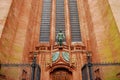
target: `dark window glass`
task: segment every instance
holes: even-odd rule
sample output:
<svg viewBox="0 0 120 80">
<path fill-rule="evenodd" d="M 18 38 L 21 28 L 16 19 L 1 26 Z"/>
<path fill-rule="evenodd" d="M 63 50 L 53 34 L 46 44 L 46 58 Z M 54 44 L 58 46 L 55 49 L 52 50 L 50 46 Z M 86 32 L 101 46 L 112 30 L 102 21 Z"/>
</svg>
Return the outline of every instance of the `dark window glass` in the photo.
<svg viewBox="0 0 120 80">
<path fill-rule="evenodd" d="M 77 42 L 81 41 L 80 27 L 79 20 L 78 12 L 77 5 L 77 1 L 75 0 L 69 0 L 69 5 L 70 13 L 70 17 L 71 29 L 71 33 L 72 37 L 71 35 L 72 39 L 72 42 Z"/>
<path fill-rule="evenodd" d="M 56 0 L 56 36 L 60 29 L 61 29 L 65 35 L 65 23 L 64 10 L 64 0 Z"/>
<path fill-rule="evenodd" d="M 50 19 L 51 5 L 51 0 L 43 0 L 43 7 L 42 16 L 42 20 L 40 28 L 40 42 L 49 42 L 49 37 L 50 39 L 49 35 L 50 37 Z"/>
</svg>

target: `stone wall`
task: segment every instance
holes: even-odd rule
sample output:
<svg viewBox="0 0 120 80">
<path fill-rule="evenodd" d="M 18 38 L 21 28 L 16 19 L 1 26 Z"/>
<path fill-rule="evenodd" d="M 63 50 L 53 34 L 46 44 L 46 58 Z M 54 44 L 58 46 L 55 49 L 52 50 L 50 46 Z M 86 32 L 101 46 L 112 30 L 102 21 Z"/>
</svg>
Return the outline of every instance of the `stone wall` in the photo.
<svg viewBox="0 0 120 80">
<path fill-rule="evenodd" d="M 13 0 L 12 4 L 10 8 L 10 10 L 5 23 L 3 31 L 1 36 L 0 45 L 0 57 L 1 63 L 22 63 L 25 44 L 27 31 L 28 27 L 28 25 L 31 7 L 31 0 Z M 5 73 L 6 72 L 3 68 L 1 72 L 1 74 L 5 74 L 8 79 L 11 80 L 17 80 L 20 76 L 18 75 L 22 75 L 21 74 L 18 69 L 14 68 L 13 69 L 9 69 L 9 72 Z"/>
<path fill-rule="evenodd" d="M 4 26 L 8 13 L 12 2 L 12 0 L 0 0 L 0 39 L 1 37 L 1 36 Z"/>
<path fill-rule="evenodd" d="M 114 17 L 119 30 L 120 33 L 120 15 L 119 12 L 120 14 L 119 8 L 120 10 L 120 3 L 119 5 L 120 1 L 118 0 L 108 0 L 110 7 L 112 11 Z"/>
<path fill-rule="evenodd" d="M 115 23 L 120 23 L 118 22 L 117 22 L 115 17 L 113 15 L 112 11 L 113 11 L 115 10 L 111 10 L 110 4 L 109 4 L 107 0 L 103 0 L 99 1 L 88 0 L 89 7 L 91 15 L 91 20 L 93 24 L 93 26 L 87 26 L 89 27 L 89 31 L 91 36 L 89 37 L 93 37 L 95 38 L 91 39 L 91 45 L 95 45 L 92 43 L 96 43 L 95 46 L 91 46 L 91 49 L 93 53 L 93 57 L 92 57 L 93 62 L 119 62 L 120 60 L 119 55 L 120 57 L 120 50 L 119 52 L 120 44 L 120 39 L 119 28 L 118 30 L 119 26 Z M 110 79 L 108 80 L 112 79 L 110 80 L 115 80 L 117 79 L 112 77 L 117 74 L 118 70 L 118 68 L 112 67 L 111 70 L 113 69 L 114 71 L 114 73 L 110 75 L 106 75 L 102 78 L 104 78 L 104 80 Z M 110 74 L 112 71 L 106 69 L 101 73 L 106 74 Z M 117 3 L 117 2 L 118 1 L 114 2 Z M 91 30 L 92 29 L 94 30 Z"/>
<path fill-rule="evenodd" d="M 44 0 L 1 0 L 0 3 L 0 12 L 3 14 L 0 14 L 0 61 L 3 63 L 25 63 L 29 61 L 28 58 L 28 53 L 36 50 L 35 49 L 35 48 L 39 43 L 40 26 L 42 13 L 42 1 Z M 86 47 L 86 49 L 92 51 L 92 61 L 95 62 L 111 62 L 120 61 L 120 52 L 119 48 L 120 48 L 120 33 L 119 11 L 118 9 L 119 5 L 119 1 L 117 0 L 116 1 L 110 0 L 100 0 L 102 1 L 94 0 L 77 0 L 78 4 L 78 10 L 79 14 L 82 38 L 83 43 Z M 43 73 L 41 78 L 42 80 L 49 79 L 48 74 L 49 76 L 49 72 L 44 72 L 46 71 L 44 62 L 45 54 L 42 54 L 39 58 L 39 64 L 41 64 L 42 72 Z M 9 80 L 17 80 L 21 74 L 19 71 L 15 70 L 13 75 L 12 72 L 13 74 L 12 68 L 6 75 Z M 76 58 L 82 58 L 81 62 L 82 64 L 79 64 L 80 60 L 81 59 L 77 59 L 79 60 L 77 68 L 81 67 L 83 64 L 82 59 L 83 61 L 87 58 L 84 59 L 85 55 L 75 54 L 79 57 Z M 105 80 L 109 79 L 107 78 L 115 75 L 118 69 L 119 68 L 114 68 L 112 69 L 116 72 L 108 76 L 103 77 Z M 5 70 L 2 70 L 1 73 L 5 75 Z M 77 75 L 80 77 L 77 73 L 81 73 L 79 71 L 73 75 Z M 107 74 L 107 68 L 105 73 L 104 71 L 103 74 Z M 8 74 L 12 74 L 10 75 L 8 77 Z M 16 78 L 12 77 L 16 76 Z M 74 76 L 76 80 L 77 80 L 75 76 Z M 113 80 L 116 80 L 114 79 L 110 78 Z M 48 73 L 47 74 L 47 75 L 44 74 Z"/>
<path fill-rule="evenodd" d="M 119 61 L 119 58 L 116 57 L 119 56 L 120 51 L 119 53 L 120 42 L 119 44 L 120 39 L 119 36 L 120 36 L 119 32 L 118 27 L 116 24 L 115 20 L 110 7 L 108 2 L 104 0 L 102 2 L 102 0 L 98 2 L 99 1 L 95 1 L 89 0 L 88 3 L 89 1 L 90 10 L 92 18 L 93 25 L 96 44 L 97 49 L 98 53 L 95 54 L 100 54 L 101 62 L 102 60 L 107 61 Z"/>
<path fill-rule="evenodd" d="M 25 42 L 26 47 L 25 45 L 26 50 L 24 51 L 29 51 L 27 53 L 35 50 L 36 45 L 40 44 L 39 43 L 39 38 L 40 30 L 40 26 L 42 14 L 42 0 L 35 0 L 37 1 L 32 0 L 32 4 L 31 2 L 32 5 L 30 13 L 28 27 L 26 39 L 26 44 Z"/>
</svg>

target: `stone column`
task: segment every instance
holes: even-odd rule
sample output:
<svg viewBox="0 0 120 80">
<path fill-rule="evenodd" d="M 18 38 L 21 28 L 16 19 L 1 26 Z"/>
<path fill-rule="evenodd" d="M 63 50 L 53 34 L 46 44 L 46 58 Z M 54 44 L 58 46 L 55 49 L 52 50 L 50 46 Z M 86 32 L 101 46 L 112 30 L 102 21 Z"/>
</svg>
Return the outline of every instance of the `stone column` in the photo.
<svg viewBox="0 0 120 80">
<path fill-rule="evenodd" d="M 71 35 L 70 22 L 70 14 L 68 13 L 70 13 L 69 9 L 69 5 L 67 4 L 69 4 L 68 0 L 64 0 L 64 6 L 65 18 L 65 30 L 66 38 L 66 42 L 69 46 L 71 43 Z"/>
<path fill-rule="evenodd" d="M 56 37 L 55 39 L 56 36 L 55 35 L 56 26 L 55 28 L 56 25 L 55 23 L 56 17 L 56 0 L 52 0 L 52 4 L 51 7 L 52 5 L 51 16 L 51 20 L 50 33 L 50 44 L 53 45 L 54 45 Z"/>
</svg>

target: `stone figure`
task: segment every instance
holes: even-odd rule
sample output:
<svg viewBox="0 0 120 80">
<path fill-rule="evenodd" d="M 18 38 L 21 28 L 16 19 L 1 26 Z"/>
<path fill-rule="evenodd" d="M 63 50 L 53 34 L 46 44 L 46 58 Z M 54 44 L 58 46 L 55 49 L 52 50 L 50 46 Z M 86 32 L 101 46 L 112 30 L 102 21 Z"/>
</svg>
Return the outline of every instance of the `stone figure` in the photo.
<svg viewBox="0 0 120 80">
<path fill-rule="evenodd" d="M 57 41 L 60 46 L 62 46 L 63 42 L 63 41 L 65 38 L 64 34 L 61 29 L 60 31 L 59 29 L 59 33 L 57 35 Z"/>
</svg>

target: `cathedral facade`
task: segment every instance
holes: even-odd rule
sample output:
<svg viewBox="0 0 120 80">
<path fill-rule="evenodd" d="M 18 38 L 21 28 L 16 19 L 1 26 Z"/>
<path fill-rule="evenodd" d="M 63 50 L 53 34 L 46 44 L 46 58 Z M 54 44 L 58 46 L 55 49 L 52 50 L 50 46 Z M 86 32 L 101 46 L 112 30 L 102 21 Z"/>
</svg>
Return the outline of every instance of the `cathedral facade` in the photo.
<svg viewBox="0 0 120 80">
<path fill-rule="evenodd" d="M 89 52 L 91 56 L 90 60 L 92 64 L 93 63 L 111 63 L 120 62 L 120 24 L 120 10 L 119 12 L 120 6 L 120 0 L 0 0 L 0 57 L 0 63 L 3 64 L 14 64 L 12 63 L 19 64 L 31 64 L 33 60 L 33 53 L 37 53 L 36 59 L 41 68 L 41 75 L 40 80 L 84 80 L 83 78 L 84 76 L 90 78 L 90 77 L 83 73 L 82 69 L 84 68 L 84 65 L 88 63 L 87 58 L 87 53 Z M 0 80 L 31 80 L 31 71 L 27 67 L 17 68 L 5 68 L 1 66 L 0 71 Z M 106 68 L 106 67 L 97 66 L 92 69 L 93 70 L 92 74 L 94 75 L 92 80 L 120 80 L 120 66 L 116 66 L 112 67 L 110 66 Z M 64 34 L 64 38 L 62 41 L 62 45 L 59 45 L 58 36 L 60 30 Z M 89 74 L 89 72 L 86 73 Z"/>
</svg>

